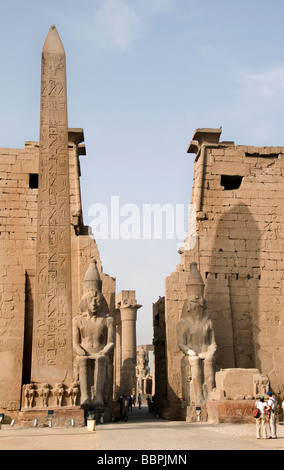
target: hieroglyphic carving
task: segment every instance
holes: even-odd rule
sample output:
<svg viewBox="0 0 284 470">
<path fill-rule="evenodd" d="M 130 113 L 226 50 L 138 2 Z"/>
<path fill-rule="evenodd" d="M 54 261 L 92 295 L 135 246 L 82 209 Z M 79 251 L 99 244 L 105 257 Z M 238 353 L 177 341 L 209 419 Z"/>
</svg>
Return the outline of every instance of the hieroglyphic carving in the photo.
<svg viewBox="0 0 284 470">
<path fill-rule="evenodd" d="M 41 103 L 38 210 L 37 268 L 36 273 L 36 285 L 33 344 L 32 375 L 32 380 L 38 382 L 47 380 L 51 373 L 51 367 L 53 379 L 59 382 L 72 374 L 71 313 L 71 270 L 70 227 L 69 172 L 67 106 L 65 54 L 59 37 L 55 27 L 50 28 L 42 53 Z"/>
</svg>

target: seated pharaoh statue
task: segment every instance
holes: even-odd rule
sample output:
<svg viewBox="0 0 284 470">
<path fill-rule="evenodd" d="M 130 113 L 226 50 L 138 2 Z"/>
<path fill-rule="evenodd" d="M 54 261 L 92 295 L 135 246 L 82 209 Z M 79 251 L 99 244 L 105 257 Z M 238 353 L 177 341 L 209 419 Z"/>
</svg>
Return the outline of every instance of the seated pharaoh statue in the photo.
<svg viewBox="0 0 284 470">
<path fill-rule="evenodd" d="M 114 346 L 114 323 L 113 318 L 103 311 L 103 306 L 102 283 L 97 267 L 95 259 L 92 259 L 84 279 L 83 288 L 84 292 L 80 302 L 79 309 L 81 313 L 73 319 L 73 347 L 76 358 L 76 365 L 79 378 L 81 397 L 80 401 L 81 405 L 95 408 L 107 406 L 109 395 L 112 390 L 112 358 Z"/>
<path fill-rule="evenodd" d="M 201 405 L 206 402 L 214 386 L 215 379 L 214 360 L 215 351 L 217 347 L 212 323 L 206 313 L 206 302 L 203 296 L 204 292 L 204 283 L 195 263 L 191 263 L 189 277 L 187 285 L 187 298 L 184 303 L 181 316 L 181 320 L 177 323 L 177 335 L 178 345 L 180 349 L 184 354 L 181 362 L 183 395 L 186 405 Z"/>
</svg>

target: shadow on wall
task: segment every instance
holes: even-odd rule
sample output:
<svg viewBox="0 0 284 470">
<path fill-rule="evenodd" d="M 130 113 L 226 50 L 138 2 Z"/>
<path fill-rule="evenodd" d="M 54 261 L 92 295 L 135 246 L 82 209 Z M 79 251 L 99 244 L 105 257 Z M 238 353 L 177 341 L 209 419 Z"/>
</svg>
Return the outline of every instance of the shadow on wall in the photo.
<svg viewBox="0 0 284 470">
<path fill-rule="evenodd" d="M 120 374 L 120 394 L 124 394 L 128 395 L 133 393 L 133 389 L 135 389 L 136 375 L 135 377 L 136 364 L 134 359 L 132 358 L 128 358 L 123 361 L 121 368 Z"/>
<path fill-rule="evenodd" d="M 256 222 L 248 207 L 244 204 L 237 204 L 221 217 L 217 226 L 213 248 L 210 258 L 211 260 L 209 272 L 205 273 L 206 281 L 206 290 L 205 295 L 208 307 L 208 313 L 213 322 L 217 344 L 216 361 L 217 369 L 234 367 L 247 368 L 260 368 L 260 360 L 258 355 L 259 347 L 258 337 L 259 331 L 258 323 L 259 313 L 259 288 L 261 277 L 261 270 L 259 257 L 260 233 Z"/>
<path fill-rule="evenodd" d="M 24 342 L 23 361 L 22 384 L 26 384 L 30 383 L 31 377 L 31 369 L 32 347 L 32 342 L 33 320 L 34 298 L 34 273 L 26 273 L 25 284 L 25 312 L 24 335 Z"/>
</svg>

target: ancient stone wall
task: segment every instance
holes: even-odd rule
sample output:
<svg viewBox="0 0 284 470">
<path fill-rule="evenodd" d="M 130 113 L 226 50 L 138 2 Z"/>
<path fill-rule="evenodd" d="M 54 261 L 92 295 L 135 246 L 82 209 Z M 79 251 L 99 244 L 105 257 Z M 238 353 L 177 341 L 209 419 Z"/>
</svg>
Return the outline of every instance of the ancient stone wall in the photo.
<svg viewBox="0 0 284 470">
<path fill-rule="evenodd" d="M 0 357 L 2 366 L 0 372 L 0 408 L 12 410 L 18 410 L 20 406 L 21 390 L 22 384 L 30 382 L 34 294 L 37 224 L 38 170 L 39 147 L 37 142 L 26 142 L 24 149 L 0 149 L 0 178 L 1 192 L 0 233 Z M 82 129 L 69 129 L 69 154 L 71 238 L 71 250 L 72 254 L 71 265 L 73 317 L 77 314 L 77 309 L 82 293 L 82 281 L 91 258 L 96 257 L 100 272 L 102 268 L 97 246 L 94 240 L 88 233 L 89 228 L 84 226 L 82 215 L 82 209 L 79 178 L 80 174 L 80 167 L 79 156 L 85 154 L 77 139 L 80 133 L 80 144 L 83 139 Z M 115 301 L 115 279 L 102 272 L 103 286 L 103 292 L 110 314 L 114 315 Z"/>
<path fill-rule="evenodd" d="M 189 153 L 196 153 L 193 187 L 191 202 L 196 207 L 196 238 L 186 239 L 184 248 L 181 252 L 181 261 L 176 270 L 166 280 L 165 307 L 168 368 L 168 401 L 176 405 L 173 414 L 177 415 L 181 399 L 180 361 L 182 356 L 177 347 L 175 325 L 180 318 L 182 306 L 186 296 L 185 285 L 191 261 L 196 261 L 205 283 L 205 295 L 207 302 L 209 315 L 213 321 L 217 344 L 216 365 L 219 369 L 233 367 L 256 368 L 269 376 L 274 393 L 283 394 L 284 373 L 283 366 L 283 298 L 284 256 L 283 215 L 284 203 L 283 188 L 284 166 L 284 147 L 253 147 L 218 141 L 221 131 L 214 129 L 198 129 L 189 147 Z M 194 233 L 190 226 L 188 233 Z"/>
<path fill-rule="evenodd" d="M 0 149 L 1 196 L 0 265 L 0 358 L 1 362 L 0 385 L 1 407 L 19 408 L 21 389 L 24 340 L 25 312 L 25 291 L 29 289 L 28 275 L 35 267 L 35 251 L 37 220 L 37 189 L 33 186 L 37 186 L 34 175 L 38 175 L 38 146 L 26 144 L 25 148 L 21 150 L 15 149 Z"/>
</svg>

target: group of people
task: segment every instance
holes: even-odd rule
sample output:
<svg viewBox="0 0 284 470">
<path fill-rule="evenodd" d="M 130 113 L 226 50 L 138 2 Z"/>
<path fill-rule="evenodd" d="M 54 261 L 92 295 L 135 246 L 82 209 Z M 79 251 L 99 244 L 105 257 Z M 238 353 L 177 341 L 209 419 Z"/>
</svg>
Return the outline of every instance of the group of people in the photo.
<svg viewBox="0 0 284 470">
<path fill-rule="evenodd" d="M 136 395 L 129 394 L 129 395 L 124 394 L 120 396 L 119 400 L 118 400 L 120 404 L 120 420 L 128 421 L 128 410 L 132 411 L 132 406 L 136 407 L 135 406 L 136 402 Z M 139 393 L 137 398 L 139 409 L 141 408 L 142 402 L 142 398 L 140 393 Z"/>
<path fill-rule="evenodd" d="M 262 395 L 260 395 L 258 400 L 256 403 L 256 408 L 259 414 L 256 420 L 256 439 L 263 438 L 267 440 L 268 436 L 266 423 L 269 422 L 270 438 L 275 439 L 277 438 L 276 415 L 276 408 L 277 404 L 276 400 L 270 391 L 265 393 L 265 397 Z M 282 409 L 284 405 L 284 401 L 282 407 Z"/>
<path fill-rule="evenodd" d="M 135 394 L 133 395 L 129 395 L 127 396 L 128 404 L 129 407 L 132 412 L 132 406 L 136 407 L 135 406 L 136 402 L 136 396 Z M 141 394 L 139 393 L 137 398 L 138 402 L 139 409 L 141 408 L 142 402 Z"/>
</svg>

